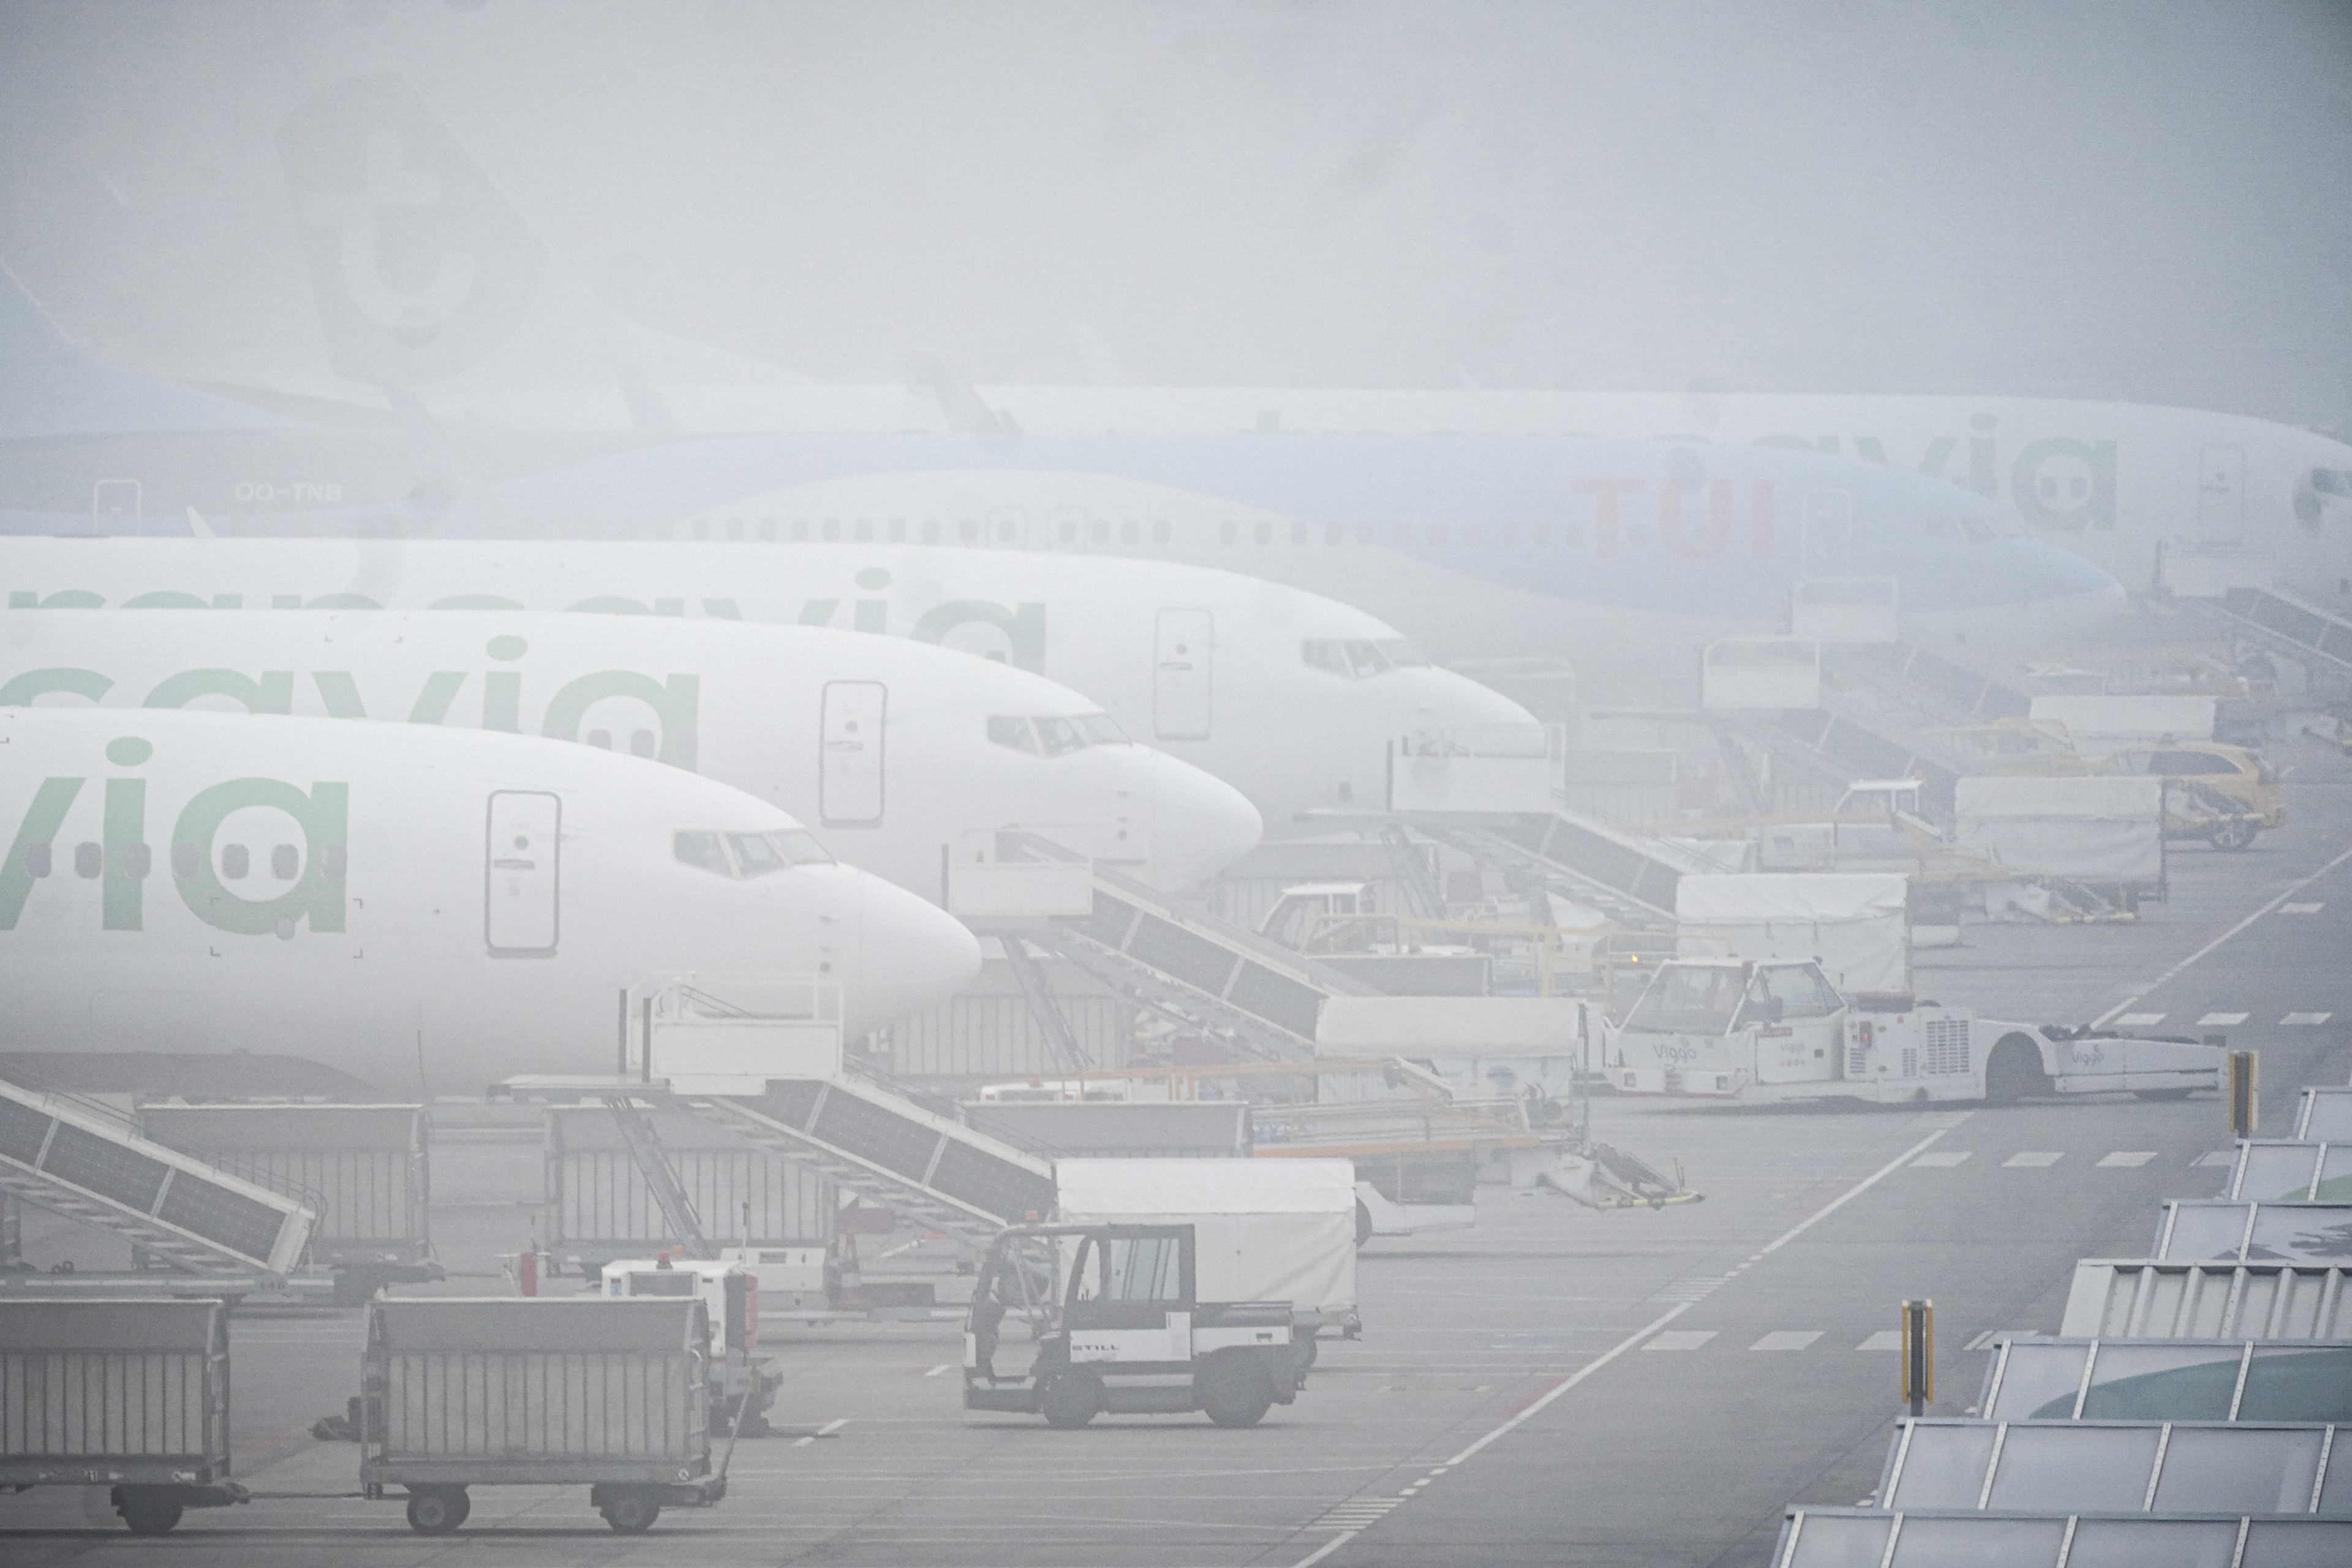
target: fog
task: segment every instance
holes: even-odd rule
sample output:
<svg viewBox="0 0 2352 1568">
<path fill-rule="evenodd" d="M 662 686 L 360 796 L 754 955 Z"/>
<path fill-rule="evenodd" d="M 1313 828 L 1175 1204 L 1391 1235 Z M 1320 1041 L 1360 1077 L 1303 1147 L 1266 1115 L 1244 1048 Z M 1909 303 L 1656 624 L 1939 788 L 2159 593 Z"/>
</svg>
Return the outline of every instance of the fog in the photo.
<svg viewBox="0 0 2352 1568">
<path fill-rule="evenodd" d="M 999 5 L 668 5 L 352 0 L 345 4 L 12 5 L 0 18 L 0 254 L 68 331 L 119 363 L 212 380 L 320 375 L 326 363 L 276 144 L 278 127 L 303 100 L 359 74 L 404 78 L 483 164 L 559 260 L 621 311 L 820 381 L 900 382 L 934 364 L 973 381 L 1963 392 L 2186 403 L 2297 423 L 2339 425 L 2352 402 L 2352 13 L 2338 5 L 2030 4 Z"/>
</svg>

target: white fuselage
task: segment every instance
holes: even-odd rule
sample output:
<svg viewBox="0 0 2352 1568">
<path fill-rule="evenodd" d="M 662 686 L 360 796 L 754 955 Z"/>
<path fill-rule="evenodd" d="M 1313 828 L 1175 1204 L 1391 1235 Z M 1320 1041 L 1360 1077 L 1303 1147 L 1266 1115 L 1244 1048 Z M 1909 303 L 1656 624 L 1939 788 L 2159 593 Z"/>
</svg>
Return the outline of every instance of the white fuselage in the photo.
<svg viewBox="0 0 2352 1568">
<path fill-rule="evenodd" d="M 981 398 L 1027 430 L 1048 433 L 1306 431 L 1698 438 L 1727 445 L 1795 447 L 1949 479 L 2007 507 L 2042 536 L 2091 558 L 2135 591 L 2162 579 L 2184 592 L 2234 580 L 2287 584 L 2331 607 L 2352 608 L 2352 445 L 2294 426 L 2202 409 L 2061 398 L 1942 395 L 1308 389 L 1305 388 L 983 388 Z M 846 424 L 860 428 L 904 407 L 904 394 L 844 388 L 835 406 Z M 800 393 L 802 417 L 820 417 L 815 392 Z"/>
<path fill-rule="evenodd" d="M 285 1052 L 338 1068 L 391 1093 L 466 1092 L 506 1073 L 613 1071 L 620 990 L 687 971 L 768 973 L 837 983 L 852 1034 L 944 999 L 977 973 L 978 943 L 936 907 L 871 875 L 840 864 L 800 864 L 754 879 L 718 874 L 678 858 L 676 834 L 785 835 L 799 830 L 790 816 L 741 792 L 673 768 L 541 739 L 305 719 L 176 712 L 0 710 L 0 827 L 9 847 L 0 868 L 0 1040 L 15 1050 Z"/>
<path fill-rule="evenodd" d="M 1238 793 L 1213 777 L 1141 744 L 1111 741 L 1095 703 L 1037 675 L 910 641 L 794 626 L 652 617 L 595 617 L 500 611 L 233 613 L 153 609 L 0 612 L 0 704 L 214 708 L 512 731 L 647 756 L 742 789 L 794 815 L 845 861 L 936 900 L 948 856 L 992 855 L 997 830 L 1025 827 L 1134 875 L 1178 888 L 1211 876 L 1256 843 L 1258 815 Z"/>
<path fill-rule="evenodd" d="M 1312 807 L 1377 806 L 1382 800 L 1390 741 L 1441 730 L 1533 724 L 1526 710 L 1458 673 L 1379 658 L 1351 667 L 1347 649 L 1397 642 L 1395 628 L 1331 600 L 1236 574 L 1155 563 L 873 542 L 839 544 L 141 539 L 12 541 L 0 563 L 12 606 L 513 608 L 698 616 L 830 626 L 912 637 L 1035 671 L 1092 698 L 1133 737 L 1216 775 L 1246 795 L 1277 835 Z"/>
</svg>

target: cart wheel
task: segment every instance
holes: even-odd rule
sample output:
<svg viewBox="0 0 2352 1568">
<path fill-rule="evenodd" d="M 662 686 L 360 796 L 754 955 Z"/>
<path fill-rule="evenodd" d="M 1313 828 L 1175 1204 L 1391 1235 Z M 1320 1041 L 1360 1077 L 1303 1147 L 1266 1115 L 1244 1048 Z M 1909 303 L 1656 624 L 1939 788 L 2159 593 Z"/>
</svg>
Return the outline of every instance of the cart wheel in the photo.
<svg viewBox="0 0 2352 1568">
<path fill-rule="evenodd" d="M 1319 1348 L 1319 1335 L 1310 1331 L 1302 1338 L 1294 1341 L 1293 1351 L 1297 1371 L 1302 1374 L 1314 1366 L 1318 1359 Z"/>
<path fill-rule="evenodd" d="M 1053 1375 L 1040 1393 L 1039 1409 L 1050 1426 L 1059 1429 L 1076 1429 L 1087 1426 L 1102 1409 L 1103 1389 L 1099 1379 L 1090 1373 L 1068 1370 Z"/>
<path fill-rule="evenodd" d="M 644 1491 L 627 1489 L 612 1495 L 601 1511 L 611 1529 L 618 1533 L 642 1533 L 649 1530 L 658 1518 L 662 1507 L 658 1499 Z"/>
<path fill-rule="evenodd" d="M 405 1512 L 408 1524 L 415 1532 L 426 1535 L 440 1535 L 453 1532 L 463 1524 L 470 1510 L 469 1498 L 463 1488 L 428 1487 L 412 1489 L 408 1496 Z"/>
<path fill-rule="evenodd" d="M 1355 1244 L 1359 1248 L 1370 1238 L 1373 1233 L 1373 1225 L 1369 1207 L 1360 1197 L 1356 1200 L 1354 1215 L 1354 1233 Z"/>
<path fill-rule="evenodd" d="M 137 1535 L 161 1535 L 173 1530 L 183 1517 L 183 1504 L 167 1494 L 159 1495 L 145 1489 L 125 1489 L 116 1507 L 131 1533 Z"/>
<path fill-rule="evenodd" d="M 2209 835 L 2210 840 L 2216 848 L 2231 851 L 2240 851 L 2249 848 L 2256 839 L 2260 828 L 2253 822 L 2232 818 L 2217 823 Z"/>
<path fill-rule="evenodd" d="M 2030 1040 L 2021 1036 L 2011 1035 L 1999 1042 L 1987 1063 L 1984 1097 L 1989 1103 L 2014 1103 L 2031 1094 L 2047 1092 L 2050 1086 L 2041 1068 L 2038 1050 Z"/>
<path fill-rule="evenodd" d="M 1215 1425 L 1227 1427 L 1250 1427 L 1261 1421 L 1273 1405 L 1273 1381 L 1260 1356 L 1226 1353 L 1212 1356 L 1195 1379 L 1201 1406 Z"/>
</svg>

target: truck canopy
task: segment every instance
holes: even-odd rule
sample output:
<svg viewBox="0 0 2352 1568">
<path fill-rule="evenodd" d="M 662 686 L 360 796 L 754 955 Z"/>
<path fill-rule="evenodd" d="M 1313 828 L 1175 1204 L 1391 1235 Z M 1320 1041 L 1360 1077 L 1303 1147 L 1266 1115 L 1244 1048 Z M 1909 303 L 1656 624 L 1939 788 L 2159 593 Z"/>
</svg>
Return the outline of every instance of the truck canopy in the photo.
<svg viewBox="0 0 2352 1568">
<path fill-rule="evenodd" d="M 1056 1162 L 1059 1220 L 1066 1224 L 1191 1224 L 1195 1232 L 1196 1298 L 1202 1302 L 1287 1301 L 1297 1308 L 1342 1314 L 1357 1306 L 1354 1163 L 1342 1159 L 1255 1159 L 1064 1160 Z"/>
<path fill-rule="evenodd" d="M 1678 952 L 1688 957 L 1731 957 L 1765 962 L 1818 959 L 1831 983 L 1844 992 L 1908 990 L 1907 877 L 1894 873 L 1790 874 L 1759 873 L 1731 876 L 1684 876 L 1676 888 Z"/>
<path fill-rule="evenodd" d="M 2097 752 L 2164 739 L 2209 741 L 2214 739 L 2219 699 L 2209 695 L 2053 695 L 2032 698 L 2030 711 L 2031 721 L 2060 723 L 2078 752 Z"/>
<path fill-rule="evenodd" d="M 2144 776 L 1994 777 L 1960 778 L 1955 784 L 1956 846 L 1991 852 L 2005 868 L 2020 875 L 2061 877 L 2091 883 L 2156 884 L 2164 878 L 2163 824 L 2164 779 Z"/>
</svg>

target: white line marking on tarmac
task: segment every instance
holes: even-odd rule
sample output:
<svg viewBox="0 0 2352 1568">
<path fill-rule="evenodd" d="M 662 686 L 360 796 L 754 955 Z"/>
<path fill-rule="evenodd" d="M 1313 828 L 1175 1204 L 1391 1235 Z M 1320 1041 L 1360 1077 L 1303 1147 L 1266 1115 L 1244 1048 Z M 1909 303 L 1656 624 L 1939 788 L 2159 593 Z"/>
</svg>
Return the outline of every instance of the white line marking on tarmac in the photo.
<svg viewBox="0 0 2352 1568">
<path fill-rule="evenodd" d="M 1682 1302 L 1659 1316 L 1554 1385 L 1551 1389 L 1446 1461 L 1449 1467 L 1463 1463 L 1518 1427 L 1627 1352 L 1647 1341 L 1689 1310 L 1694 1303 Z M 1775 1252 L 1914 1159 L 1973 1113 L 1961 1111 L 1944 1126 L 1937 1128 L 1749 1257 L 1746 1263 L 1753 1263 Z"/>
<path fill-rule="evenodd" d="M 1862 1352 L 1897 1351 L 1901 1349 L 1901 1331 L 1897 1330 L 1883 1330 L 1872 1333 L 1855 1349 Z"/>
<path fill-rule="evenodd" d="M 2323 901 L 2282 903 L 2277 912 L 2288 915 L 2310 915 L 2319 913 L 2325 906 Z"/>
<path fill-rule="evenodd" d="M 1776 1331 L 1766 1333 L 1748 1348 L 1753 1352 L 1802 1351 L 1822 1337 L 1822 1331 Z"/>
<path fill-rule="evenodd" d="M 940 1376 L 953 1369 L 956 1363 L 949 1363 L 936 1365 L 927 1370 L 922 1375 L 928 1378 Z"/>
<path fill-rule="evenodd" d="M 2316 1026 L 2326 1024 L 2333 1015 L 2329 1012 L 2318 1011 L 2315 1012 L 2291 1012 L 2284 1015 L 2278 1023 L 2280 1027 Z"/>
<path fill-rule="evenodd" d="M 2283 907 L 2293 896 L 2352 858 L 2352 848 L 2346 849 L 2313 873 L 2294 883 L 2235 925 L 2167 970 L 2133 996 L 2129 996 L 2095 1022 L 2095 1026 L 2103 1026 L 2141 999 L 2164 985 L 2268 914 Z"/>
<path fill-rule="evenodd" d="M 2127 1028 L 2151 1026 L 2161 1022 L 2167 1015 L 2160 1012 L 2154 1013 L 2136 1012 L 2122 1015 L 2111 1020 L 2116 1026 Z"/>
<path fill-rule="evenodd" d="M 2233 1026 L 2244 1023 L 2250 1015 L 2243 1011 L 2217 1011 L 2208 1013 L 2197 1019 L 2197 1026 Z"/>
<path fill-rule="evenodd" d="M 2096 1162 L 2097 1168 L 2132 1168 L 2145 1165 L 2156 1157 L 2156 1151 L 2116 1151 L 2108 1153 Z"/>
<path fill-rule="evenodd" d="M 1294 1564 L 1292 1568 L 1312 1568 L 1328 1558 L 1339 1548 L 1353 1539 L 1360 1531 L 1354 1529 L 1349 1529 L 1339 1534 L 1316 1551 Z"/>
<path fill-rule="evenodd" d="M 848 1418 L 838 1418 L 820 1428 L 817 1435 L 821 1436 L 834 1435 L 848 1424 Z"/>
<path fill-rule="evenodd" d="M 1937 1151 L 1923 1154 L 1910 1163 L 1915 1168 L 1945 1169 L 1957 1167 L 1971 1158 L 1971 1152 L 1957 1151 Z"/>
<path fill-rule="evenodd" d="M 2061 1162 L 2064 1156 L 2060 1152 L 2019 1152 L 2001 1163 L 2004 1168 L 2048 1168 Z"/>
<path fill-rule="evenodd" d="M 1702 1347 L 1717 1336 L 1717 1331 L 1669 1331 L 1654 1337 L 1643 1346 L 1643 1350 L 1665 1352 L 1695 1350 Z"/>
</svg>

